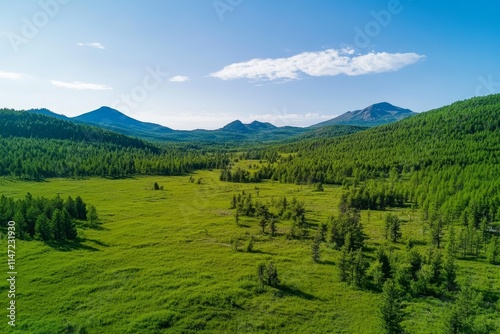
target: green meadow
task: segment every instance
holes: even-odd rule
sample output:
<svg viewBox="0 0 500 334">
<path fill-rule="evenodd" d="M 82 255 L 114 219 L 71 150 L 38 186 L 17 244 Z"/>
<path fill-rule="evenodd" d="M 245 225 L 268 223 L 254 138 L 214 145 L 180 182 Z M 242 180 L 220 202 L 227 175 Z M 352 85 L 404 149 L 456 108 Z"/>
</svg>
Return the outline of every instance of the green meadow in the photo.
<svg viewBox="0 0 500 334">
<path fill-rule="evenodd" d="M 229 209 L 232 196 L 244 190 L 260 201 L 265 202 L 285 196 L 303 201 L 307 210 L 306 217 L 312 231 L 336 212 L 342 191 L 341 186 L 325 186 L 324 192 L 314 192 L 312 186 L 264 182 L 257 184 L 240 184 L 219 182 L 219 171 L 204 171 L 191 174 L 199 182 L 190 182 L 189 177 L 138 177 L 115 180 L 98 178 L 80 180 L 64 179 L 49 179 L 43 182 L 0 181 L 0 192 L 8 197 L 23 198 L 28 191 L 35 197 L 80 196 L 88 203 L 96 206 L 102 223 L 98 229 L 78 228 L 80 243 L 51 246 L 38 241 L 17 241 L 16 257 L 18 276 L 16 296 L 17 316 L 15 330 L 24 333 L 250 333 L 380 333 L 380 318 L 378 312 L 380 292 L 375 289 L 358 290 L 339 281 L 337 265 L 339 252 L 322 243 L 320 263 L 314 263 L 311 257 L 311 239 L 288 240 L 285 235 L 290 228 L 290 222 L 279 222 L 277 236 L 262 233 L 256 219 L 244 217 L 236 224 L 233 210 Z M 429 297 L 407 304 L 407 312 L 412 315 L 402 323 L 409 333 L 434 333 L 441 330 L 447 301 Z M 474 261 L 458 261 L 460 275 L 468 273 L 476 287 L 498 291 L 500 287 L 500 268 L 486 265 L 485 258 Z M 362 221 L 367 237 L 365 255 L 373 257 L 375 246 L 383 243 L 383 221 L 387 211 L 362 211 Z M 403 242 L 394 245 L 394 252 L 404 252 L 404 241 L 411 236 L 423 250 L 426 238 L 418 215 L 408 208 L 393 211 L 405 221 L 402 228 Z M 281 282 L 278 288 L 260 288 L 256 270 L 258 263 L 272 261 L 276 264 Z M 245 245 L 253 235 L 255 240 L 253 252 L 245 252 Z M 230 245 L 236 237 L 240 242 L 239 252 Z M 6 295 L 7 284 L 4 278 L 0 286 L 2 295 Z M 153 190 L 154 181 L 165 188 L 162 192 Z M 1 247 L 8 248 L 4 237 Z"/>
</svg>

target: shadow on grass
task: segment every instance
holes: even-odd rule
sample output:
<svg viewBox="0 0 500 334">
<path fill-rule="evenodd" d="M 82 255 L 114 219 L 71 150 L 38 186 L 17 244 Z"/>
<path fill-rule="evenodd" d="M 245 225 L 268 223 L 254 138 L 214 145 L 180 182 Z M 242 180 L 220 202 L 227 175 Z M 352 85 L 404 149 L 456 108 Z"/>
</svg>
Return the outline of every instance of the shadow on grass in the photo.
<svg viewBox="0 0 500 334">
<path fill-rule="evenodd" d="M 254 249 L 250 252 L 249 253 L 261 254 L 270 255 L 276 255 L 275 253 L 259 250 Z"/>
<path fill-rule="evenodd" d="M 293 296 L 304 299 L 309 300 L 318 300 L 320 299 L 315 296 L 310 294 L 303 291 L 292 286 L 286 285 L 279 285 L 278 290 L 279 288 L 279 290 L 278 294 L 282 293 L 282 296 Z"/>
<path fill-rule="evenodd" d="M 109 247 L 109 245 L 102 242 L 98 240 L 94 239 L 84 239 L 81 241 L 87 241 L 92 242 L 102 247 Z"/>
<path fill-rule="evenodd" d="M 317 263 L 324 265 L 329 265 L 334 266 L 335 264 L 335 262 L 334 261 L 326 260 L 322 260 Z"/>
<path fill-rule="evenodd" d="M 67 240 L 63 241 L 46 241 L 45 244 L 59 251 L 66 252 L 77 250 L 96 251 L 100 251 L 99 249 L 91 246 L 85 245 L 84 246 L 83 242 L 88 240 L 92 241 L 96 242 L 94 240 L 84 239 L 78 238 L 77 240 L 71 241 Z M 95 243 L 99 244 L 98 242 Z"/>
</svg>

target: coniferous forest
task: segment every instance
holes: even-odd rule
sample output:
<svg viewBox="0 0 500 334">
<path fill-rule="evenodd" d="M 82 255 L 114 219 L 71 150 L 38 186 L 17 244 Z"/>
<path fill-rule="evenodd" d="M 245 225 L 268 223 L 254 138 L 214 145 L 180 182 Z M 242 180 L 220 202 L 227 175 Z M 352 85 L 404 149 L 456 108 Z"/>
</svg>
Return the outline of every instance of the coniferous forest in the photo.
<svg viewBox="0 0 500 334">
<path fill-rule="evenodd" d="M 19 249 L 26 249 L 18 265 L 26 271 L 21 298 L 26 298 L 18 326 L 27 332 L 80 333 L 117 332 L 140 333 L 181 332 L 309 332 L 410 333 L 499 333 L 500 324 L 500 94 L 466 100 L 374 128 L 344 127 L 306 132 L 293 139 L 263 144 L 150 142 L 87 125 L 24 111 L 0 109 L 0 188 L 0 233 L 8 235 L 10 221 L 15 221 Z M 42 291 L 68 288 L 68 294 L 54 300 L 54 309 L 41 310 L 27 305 L 35 300 L 50 301 L 54 296 Z M 28 273 L 30 265 L 39 270 Z"/>
</svg>

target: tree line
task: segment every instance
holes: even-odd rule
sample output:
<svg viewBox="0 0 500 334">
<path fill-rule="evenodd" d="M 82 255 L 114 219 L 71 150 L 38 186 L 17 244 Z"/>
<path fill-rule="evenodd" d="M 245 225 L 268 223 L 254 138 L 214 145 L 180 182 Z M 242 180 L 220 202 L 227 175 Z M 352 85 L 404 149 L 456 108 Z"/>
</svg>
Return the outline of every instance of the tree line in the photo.
<svg viewBox="0 0 500 334">
<path fill-rule="evenodd" d="M 65 200 L 57 196 L 51 199 L 43 197 L 34 198 L 29 192 L 23 199 L 16 200 L 2 195 L 0 198 L 0 218 L 2 230 L 7 230 L 7 222 L 12 221 L 16 221 L 16 235 L 23 240 L 30 240 L 55 241 L 76 240 L 78 235 L 76 222 L 79 221 L 86 224 L 91 227 L 96 227 L 99 220 L 96 208 L 92 205 L 87 205 L 79 195 L 74 199 L 70 196 Z"/>
</svg>

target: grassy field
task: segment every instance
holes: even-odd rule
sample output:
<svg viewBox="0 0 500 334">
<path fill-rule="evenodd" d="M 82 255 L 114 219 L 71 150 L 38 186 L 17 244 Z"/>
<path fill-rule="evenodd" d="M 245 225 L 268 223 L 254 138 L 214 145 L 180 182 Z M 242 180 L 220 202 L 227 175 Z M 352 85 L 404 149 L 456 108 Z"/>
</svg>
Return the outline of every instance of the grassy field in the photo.
<svg viewBox="0 0 500 334">
<path fill-rule="evenodd" d="M 100 229 L 78 230 L 83 241 L 79 246 L 57 248 L 35 241 L 17 241 L 17 330 L 24 333 L 187 333 L 203 331 L 214 333 L 379 333 L 378 307 L 379 293 L 368 290 L 356 290 L 339 281 L 336 264 L 339 253 L 322 244 L 321 263 L 314 263 L 311 258 L 311 240 L 287 240 L 284 235 L 290 227 L 288 222 L 278 224 L 279 235 L 274 238 L 262 234 L 256 220 L 243 217 L 238 227 L 229 206 L 232 195 L 244 190 L 263 201 L 284 196 L 305 201 L 308 221 L 314 226 L 336 212 L 341 192 L 341 187 L 325 186 L 325 192 L 313 192 L 311 187 L 266 182 L 259 184 L 259 198 L 256 193 L 254 184 L 221 183 L 218 179 L 218 170 L 194 173 L 195 180 L 202 178 L 202 184 L 188 182 L 190 177 L 142 177 L 118 180 L 97 179 L 81 180 L 54 179 L 44 182 L 28 182 L 0 181 L 0 190 L 3 195 L 20 198 L 30 191 L 34 196 L 54 197 L 57 193 L 63 197 L 80 195 L 87 203 L 96 205 L 103 224 Z M 410 333 L 436 333 L 440 327 L 444 312 L 443 301 L 429 298 L 408 306 L 413 317 L 403 323 Z M 486 284 L 492 289 L 500 289 L 500 270 L 480 262 L 460 261 L 460 270 L 471 274 L 476 285 Z M 256 275 L 257 264 L 271 260 L 276 263 L 281 283 L 279 289 L 269 288 L 261 293 Z M 375 244 L 382 243 L 382 222 L 385 212 L 371 212 L 369 220 L 367 212 L 361 214 L 369 238 L 367 256 Z M 408 209 L 396 212 L 406 220 L 411 216 L 413 221 L 403 226 L 403 238 L 423 239 L 421 225 Z M 242 248 L 252 234 L 256 240 L 254 252 L 234 251 L 231 247 L 231 238 L 240 237 Z M 7 284 L 4 278 L 0 285 L 2 297 L 6 295 Z M 163 191 L 152 191 L 154 181 L 165 187 Z M 6 332 L 7 322 L 4 318 L 0 332 Z M 397 248 L 404 249 L 404 244 L 397 244 Z M 1 243 L 6 250 L 5 238 Z"/>
</svg>

